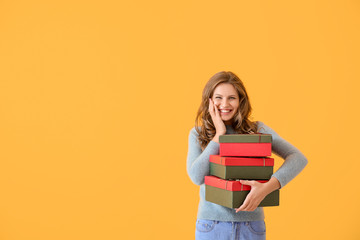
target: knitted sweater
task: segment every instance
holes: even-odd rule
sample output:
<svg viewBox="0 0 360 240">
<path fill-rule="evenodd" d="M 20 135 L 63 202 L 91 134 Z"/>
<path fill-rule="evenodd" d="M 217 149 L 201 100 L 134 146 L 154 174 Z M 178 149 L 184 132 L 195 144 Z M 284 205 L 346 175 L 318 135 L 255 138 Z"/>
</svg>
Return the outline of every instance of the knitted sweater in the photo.
<svg viewBox="0 0 360 240">
<path fill-rule="evenodd" d="M 198 219 L 205 219 L 223 221 L 253 221 L 262 220 L 265 218 L 263 208 L 259 207 L 252 211 L 241 211 L 236 214 L 235 209 L 225 207 L 205 200 L 205 190 L 204 177 L 209 175 L 209 155 L 219 155 L 219 148 L 220 144 L 214 141 L 210 141 L 204 150 L 202 151 L 197 138 L 198 134 L 194 126 L 190 131 L 189 138 L 187 160 L 187 172 L 193 183 L 200 186 L 200 198 L 197 216 Z M 296 176 L 301 172 L 308 162 L 307 158 L 294 146 L 281 137 L 273 130 L 262 122 L 258 121 L 257 120 L 258 132 L 272 135 L 272 152 L 285 160 L 281 166 L 272 176 L 278 179 L 282 188 Z M 236 133 L 231 125 L 226 125 L 226 134 L 234 134 Z"/>
</svg>

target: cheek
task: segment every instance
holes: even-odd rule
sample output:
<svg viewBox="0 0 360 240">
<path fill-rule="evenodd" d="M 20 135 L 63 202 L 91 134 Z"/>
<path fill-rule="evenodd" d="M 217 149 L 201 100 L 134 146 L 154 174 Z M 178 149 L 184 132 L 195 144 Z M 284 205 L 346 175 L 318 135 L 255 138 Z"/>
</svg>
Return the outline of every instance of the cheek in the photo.
<svg viewBox="0 0 360 240">
<path fill-rule="evenodd" d="M 233 108 L 237 110 L 239 107 L 239 103 L 237 102 L 232 104 Z"/>
<path fill-rule="evenodd" d="M 214 100 L 213 100 L 215 105 L 217 105 L 217 106 L 222 102 L 220 100 L 216 99 Z"/>
<path fill-rule="evenodd" d="M 238 111 L 237 107 L 236 109 L 235 107 L 233 111 L 232 110 L 232 115 L 235 115 Z"/>
</svg>

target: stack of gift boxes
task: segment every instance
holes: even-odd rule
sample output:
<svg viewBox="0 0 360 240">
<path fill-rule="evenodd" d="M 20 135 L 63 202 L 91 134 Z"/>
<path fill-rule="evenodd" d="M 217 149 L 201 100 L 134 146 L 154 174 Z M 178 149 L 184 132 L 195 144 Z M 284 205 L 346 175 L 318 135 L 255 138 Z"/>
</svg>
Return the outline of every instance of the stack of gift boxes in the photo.
<svg viewBox="0 0 360 240">
<path fill-rule="evenodd" d="M 252 188 L 248 185 L 241 184 L 239 180 L 255 180 L 263 183 L 268 181 L 271 177 L 273 173 L 274 159 L 269 157 L 271 154 L 272 134 L 229 134 L 219 136 L 220 151 L 220 155 L 210 155 L 210 176 L 205 176 L 205 200 L 230 208 L 239 208 Z M 266 196 L 258 207 L 273 206 L 279 206 L 279 190 L 275 190 Z"/>
</svg>

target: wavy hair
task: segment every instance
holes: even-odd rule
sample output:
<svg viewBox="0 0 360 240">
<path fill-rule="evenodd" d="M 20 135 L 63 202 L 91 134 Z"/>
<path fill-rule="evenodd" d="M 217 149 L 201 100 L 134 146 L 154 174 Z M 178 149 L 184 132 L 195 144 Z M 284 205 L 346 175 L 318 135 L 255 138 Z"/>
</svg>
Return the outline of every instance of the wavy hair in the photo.
<svg viewBox="0 0 360 240">
<path fill-rule="evenodd" d="M 198 134 L 198 141 L 200 144 L 202 150 L 204 150 L 208 143 L 212 140 L 216 133 L 216 130 L 209 111 L 209 98 L 212 98 L 215 89 L 219 84 L 224 83 L 229 83 L 233 85 L 237 92 L 239 96 L 239 106 L 233 118 L 232 125 L 236 133 L 241 134 L 246 134 L 257 133 L 257 124 L 249 120 L 250 115 L 252 110 L 248 96 L 245 88 L 243 83 L 238 76 L 233 73 L 229 71 L 221 71 L 212 76 L 206 84 L 203 90 L 201 103 L 196 116 L 195 123 L 195 129 Z"/>
</svg>

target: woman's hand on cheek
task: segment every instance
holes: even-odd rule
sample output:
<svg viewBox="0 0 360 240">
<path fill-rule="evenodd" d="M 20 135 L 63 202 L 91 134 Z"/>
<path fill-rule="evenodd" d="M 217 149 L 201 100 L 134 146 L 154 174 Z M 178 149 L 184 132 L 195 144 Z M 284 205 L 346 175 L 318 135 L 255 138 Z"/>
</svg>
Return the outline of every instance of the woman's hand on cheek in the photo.
<svg viewBox="0 0 360 240">
<path fill-rule="evenodd" d="M 254 211 L 265 197 L 266 197 L 267 193 L 268 195 L 266 186 L 264 184 L 257 181 L 251 180 L 240 180 L 241 185 L 242 184 L 251 186 L 251 189 L 249 193 L 243 203 L 240 207 L 235 209 L 236 213 L 240 211 Z"/>
<path fill-rule="evenodd" d="M 211 116 L 211 117 L 216 129 L 216 136 L 223 135 L 226 133 L 226 127 L 222 119 L 221 120 L 221 115 L 218 109 L 218 108 L 211 98 L 209 98 L 209 112 Z"/>
</svg>

